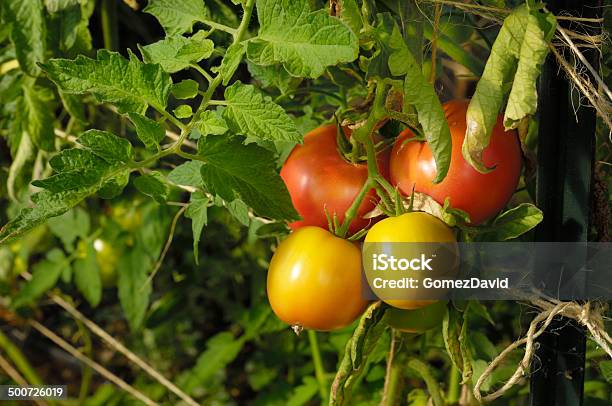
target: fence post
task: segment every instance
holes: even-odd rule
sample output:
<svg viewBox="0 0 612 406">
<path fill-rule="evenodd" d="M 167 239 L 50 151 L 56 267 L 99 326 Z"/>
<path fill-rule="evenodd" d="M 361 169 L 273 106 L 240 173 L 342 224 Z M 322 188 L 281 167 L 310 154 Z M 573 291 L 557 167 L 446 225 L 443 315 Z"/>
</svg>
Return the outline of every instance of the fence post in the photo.
<svg viewBox="0 0 612 406">
<path fill-rule="evenodd" d="M 543 66 L 538 90 L 539 110 L 538 167 L 536 186 L 536 203 L 544 211 L 544 220 L 536 231 L 536 240 L 543 242 L 586 242 L 589 230 L 589 220 L 592 168 L 594 160 L 595 130 L 596 117 L 593 109 L 578 102 L 579 94 L 560 68 L 552 54 Z M 586 342 L 585 330 L 575 322 L 560 318 L 552 323 L 547 331 L 537 341 L 537 350 L 531 366 L 530 406 L 579 406 L 583 404 L 585 356 Z M 574 16 L 601 17 L 600 0 L 557 0 L 548 2 L 548 8 L 556 14 L 564 10 Z M 593 66 L 597 67 L 597 50 L 582 50 Z M 579 295 L 584 292 L 586 282 L 585 278 L 576 280 L 578 284 L 574 290 Z M 537 278 L 543 279 L 548 269 L 536 269 Z M 577 264 L 583 259 L 575 257 Z"/>
</svg>

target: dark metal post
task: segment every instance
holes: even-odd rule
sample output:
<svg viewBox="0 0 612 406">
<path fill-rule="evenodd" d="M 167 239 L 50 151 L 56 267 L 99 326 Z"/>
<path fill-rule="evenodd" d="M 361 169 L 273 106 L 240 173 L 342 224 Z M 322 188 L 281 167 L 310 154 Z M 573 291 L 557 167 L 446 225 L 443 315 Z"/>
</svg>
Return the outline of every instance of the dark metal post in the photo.
<svg viewBox="0 0 612 406">
<path fill-rule="evenodd" d="M 536 201 L 544 213 L 544 220 L 537 230 L 536 241 L 586 242 L 588 234 L 592 168 L 594 157 L 595 131 L 595 111 L 586 105 L 574 110 L 578 105 L 578 93 L 558 65 L 552 54 L 543 67 L 539 87 L 539 122 L 538 167 Z M 583 402 L 583 394 L 586 338 L 584 328 L 566 319 L 558 319 L 550 326 L 547 332 L 538 339 L 536 355 L 532 363 L 530 406 L 580 406 Z M 564 10 L 575 16 L 594 17 L 601 15 L 600 2 L 596 0 L 577 1 L 573 0 L 556 0 L 548 2 L 549 9 L 556 14 Z M 578 294 L 583 293 L 587 280 L 575 279 L 574 291 Z M 584 54 L 596 68 L 597 55 L 596 50 L 585 50 Z M 579 250 L 575 259 L 577 264 L 587 257 L 586 246 L 583 255 Z M 536 269 L 535 273 L 546 274 L 547 269 Z"/>
</svg>

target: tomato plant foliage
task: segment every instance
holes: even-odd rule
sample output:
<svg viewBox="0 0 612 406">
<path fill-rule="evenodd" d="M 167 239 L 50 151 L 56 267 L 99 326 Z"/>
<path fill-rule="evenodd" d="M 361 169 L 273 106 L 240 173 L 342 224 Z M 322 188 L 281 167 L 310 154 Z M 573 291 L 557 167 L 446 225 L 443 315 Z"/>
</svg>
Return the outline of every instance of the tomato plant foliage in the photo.
<svg viewBox="0 0 612 406">
<path fill-rule="evenodd" d="M 453 160 L 465 160 L 465 167 L 483 173 L 496 170 L 482 162 L 500 113 L 507 133 L 520 138 L 523 152 L 530 153 L 528 127 L 534 128 L 539 70 L 546 57 L 557 21 L 538 1 L 485 1 L 505 18 L 497 26 L 438 1 L 306 0 L 157 0 L 124 2 L 75 0 L 3 0 L 0 10 L 0 223 L 0 317 L 11 313 L 17 321 L 46 314 L 45 297 L 75 305 L 170 377 L 185 395 L 205 404 L 309 404 L 318 401 L 338 404 L 406 401 L 415 405 L 424 398 L 457 402 L 460 380 L 471 385 L 498 348 L 474 328 L 489 329 L 497 339 L 509 341 L 512 321 L 503 320 L 499 331 L 488 323 L 496 318 L 480 302 L 436 304 L 434 329 L 407 322 L 406 335 L 389 328 L 389 317 L 404 323 L 409 316 L 378 301 L 366 308 L 361 297 L 340 321 L 317 323 L 318 314 L 307 314 L 308 324 L 324 330 L 354 324 L 322 336 L 308 331 L 308 340 L 296 337 L 273 314 L 265 295 L 265 271 L 275 246 L 302 220 L 292 201 L 322 195 L 319 189 L 291 196 L 280 173 L 283 164 L 308 133 L 322 126 L 338 136 L 331 151 L 341 167 L 358 169 L 365 179 L 341 197 L 342 214 L 325 197 L 308 206 L 320 226 L 325 218 L 330 228 L 329 239 L 355 257 L 353 270 L 359 270 L 356 246 L 339 238 L 360 239 L 380 217 L 399 215 L 410 209 L 425 211 L 442 220 L 460 241 L 503 241 L 527 237 L 544 215 L 532 202 L 533 181 L 525 169 L 518 191 L 477 226 L 444 195 L 434 198 L 387 180 L 386 156 L 404 129 L 414 136 L 403 142 L 426 143 L 431 151 L 435 187 L 451 177 Z M 465 117 L 467 129 L 461 146 L 456 145 L 441 101 L 472 96 Z M 149 382 L 144 374 L 117 363 L 146 395 L 161 403 L 174 404 L 181 395 L 167 385 Z M 121 404 L 124 394 L 98 381 L 90 385 L 84 368 L 80 401 L 89 395 L 103 404 Z M 405 362 L 409 370 L 400 380 L 420 378 L 425 383 L 408 394 L 382 383 L 397 363 Z M 303 311 L 299 286 L 288 293 L 275 286 L 296 303 L 286 320 Z M 64 330 L 84 339 L 84 352 L 95 352 L 80 322 Z M 433 371 L 424 361 L 432 348 L 444 369 Z M 329 254 L 324 267 L 341 270 L 342 258 Z M 513 371 L 503 370 L 490 381 L 491 388 L 507 379 Z M 514 315 L 509 303 L 494 305 L 501 315 Z M 307 301 L 316 302 L 320 294 L 314 282 Z M 342 307 L 341 295 L 320 303 Z M 274 269 L 280 281 L 287 279 L 286 266 Z M 312 241 L 311 254 L 330 248 Z M 301 169 L 291 177 L 296 184 L 305 179 Z M 331 184 L 326 197 L 343 191 Z M 58 330 L 69 322 L 54 316 Z M 321 269 L 306 275 L 316 282 Z M 458 90 L 476 86 L 473 95 Z"/>
</svg>

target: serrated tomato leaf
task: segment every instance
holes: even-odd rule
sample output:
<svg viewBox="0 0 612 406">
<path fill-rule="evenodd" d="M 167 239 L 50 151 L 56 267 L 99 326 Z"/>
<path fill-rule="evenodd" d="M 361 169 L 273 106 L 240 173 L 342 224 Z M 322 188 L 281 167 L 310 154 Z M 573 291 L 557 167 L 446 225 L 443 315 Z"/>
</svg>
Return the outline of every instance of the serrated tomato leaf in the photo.
<svg viewBox="0 0 612 406">
<path fill-rule="evenodd" d="M 142 193 L 153 198 L 155 200 L 160 203 L 164 203 L 167 198 L 169 191 L 168 185 L 165 181 L 164 177 L 159 171 L 154 171 L 149 174 L 142 175 L 134 180 L 134 186 Z"/>
<path fill-rule="evenodd" d="M 83 133 L 77 140 L 79 144 L 89 149 L 95 154 L 109 163 L 117 163 L 119 162 L 126 163 L 131 161 L 133 157 L 133 150 L 132 146 L 128 140 L 117 136 L 109 132 L 95 129 L 91 129 Z"/>
<path fill-rule="evenodd" d="M 219 196 L 224 200 L 229 202 L 240 199 L 254 210 L 258 215 L 281 220 L 293 220 L 299 217 L 293 206 L 290 197 L 284 183 L 275 170 L 275 160 L 273 154 L 266 150 L 253 144 L 245 145 L 238 139 L 218 136 L 208 136 L 199 140 L 198 147 L 198 153 L 206 163 L 201 168 L 202 179 L 208 191 Z"/>
<path fill-rule="evenodd" d="M 248 41 L 247 46 L 247 57 L 253 62 L 259 65 L 272 65 L 276 63 L 282 63 L 286 70 L 294 76 L 301 77 L 318 78 L 328 66 L 332 66 L 342 62 L 350 62 L 356 59 L 358 54 L 358 38 L 347 25 L 339 19 L 328 15 L 325 9 L 311 12 L 309 2 L 305 0 L 258 0 L 256 4 L 259 23 L 260 27 L 258 36 Z"/>
<path fill-rule="evenodd" d="M 165 130 L 158 122 L 138 113 L 131 112 L 127 115 L 134 125 L 138 137 L 147 148 L 152 149 L 159 149 L 159 143 L 165 138 Z"/>
<path fill-rule="evenodd" d="M 504 100 L 504 90 L 512 82 L 525 32 L 529 13 L 526 6 L 522 5 L 516 8 L 505 20 L 493 45 L 483 73 L 477 85 L 476 90 L 470 102 L 466 115 L 467 130 L 462 147 L 462 153 L 465 160 L 473 167 L 481 173 L 486 173 L 491 170 L 482 161 L 482 153 L 489 143 L 491 134 Z"/>
<path fill-rule="evenodd" d="M 74 60 L 62 59 L 52 59 L 45 63 L 40 65 L 52 81 L 56 83 L 59 88 L 68 93 L 92 93 L 98 101 L 111 103 L 117 106 L 120 113 L 126 113 L 131 111 L 143 113 L 149 104 L 160 111 L 165 108 L 172 83 L 170 77 L 159 65 L 143 63 L 130 52 L 130 60 L 124 58 L 118 53 L 102 49 L 98 51 L 96 59 L 91 59 L 81 55 Z"/>
<path fill-rule="evenodd" d="M 207 211 L 210 200 L 207 196 L 200 192 L 197 191 L 191 194 L 189 205 L 185 213 L 185 217 L 192 219 L 192 228 L 193 242 L 194 258 L 197 265 L 199 262 L 198 248 L 203 228 L 207 223 Z"/>
<path fill-rule="evenodd" d="M 214 48 L 213 42 L 209 39 L 204 38 L 199 34 L 204 32 L 199 32 L 193 36 L 188 38 L 181 36 L 171 36 L 152 44 L 144 46 L 138 45 L 144 61 L 148 63 L 160 64 L 165 71 L 169 73 L 173 73 L 187 68 L 203 59 L 207 58 L 211 55 Z"/>
<path fill-rule="evenodd" d="M 247 136 L 252 139 L 267 141 L 289 141 L 300 142 L 302 138 L 296 127 L 294 122 L 281 107 L 265 96 L 252 85 L 245 85 L 240 82 L 236 82 L 225 90 L 226 107 L 223 111 L 223 116 L 232 132 Z"/>
<path fill-rule="evenodd" d="M 203 0 L 183 0 L 179 1 L 171 0 L 150 0 L 144 10 L 146 12 L 155 16 L 163 27 L 168 35 L 181 34 L 191 32 L 194 23 L 206 18 L 207 12 Z"/>
</svg>

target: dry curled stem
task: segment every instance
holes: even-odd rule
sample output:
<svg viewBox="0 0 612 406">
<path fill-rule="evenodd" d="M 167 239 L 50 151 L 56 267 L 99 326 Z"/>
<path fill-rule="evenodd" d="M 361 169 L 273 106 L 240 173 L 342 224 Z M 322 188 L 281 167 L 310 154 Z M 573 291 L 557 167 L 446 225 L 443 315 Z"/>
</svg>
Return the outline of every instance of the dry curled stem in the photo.
<svg viewBox="0 0 612 406">
<path fill-rule="evenodd" d="M 535 341 L 548 327 L 555 317 L 561 316 L 578 322 L 588 330 L 592 339 L 612 358 L 612 339 L 604 329 L 603 315 L 604 307 L 600 304 L 588 302 L 584 304 L 573 302 L 564 302 L 548 298 L 532 300 L 532 304 L 541 312 L 532 320 L 525 336 L 509 345 L 492 361 L 479 378 L 473 388 L 474 397 L 480 402 L 490 402 L 500 397 L 507 391 L 521 380 L 528 370 L 535 352 Z M 493 372 L 508 356 L 511 352 L 525 344 L 525 352 L 514 373 L 508 381 L 500 388 L 493 392 L 483 396 L 480 388 Z"/>
</svg>

